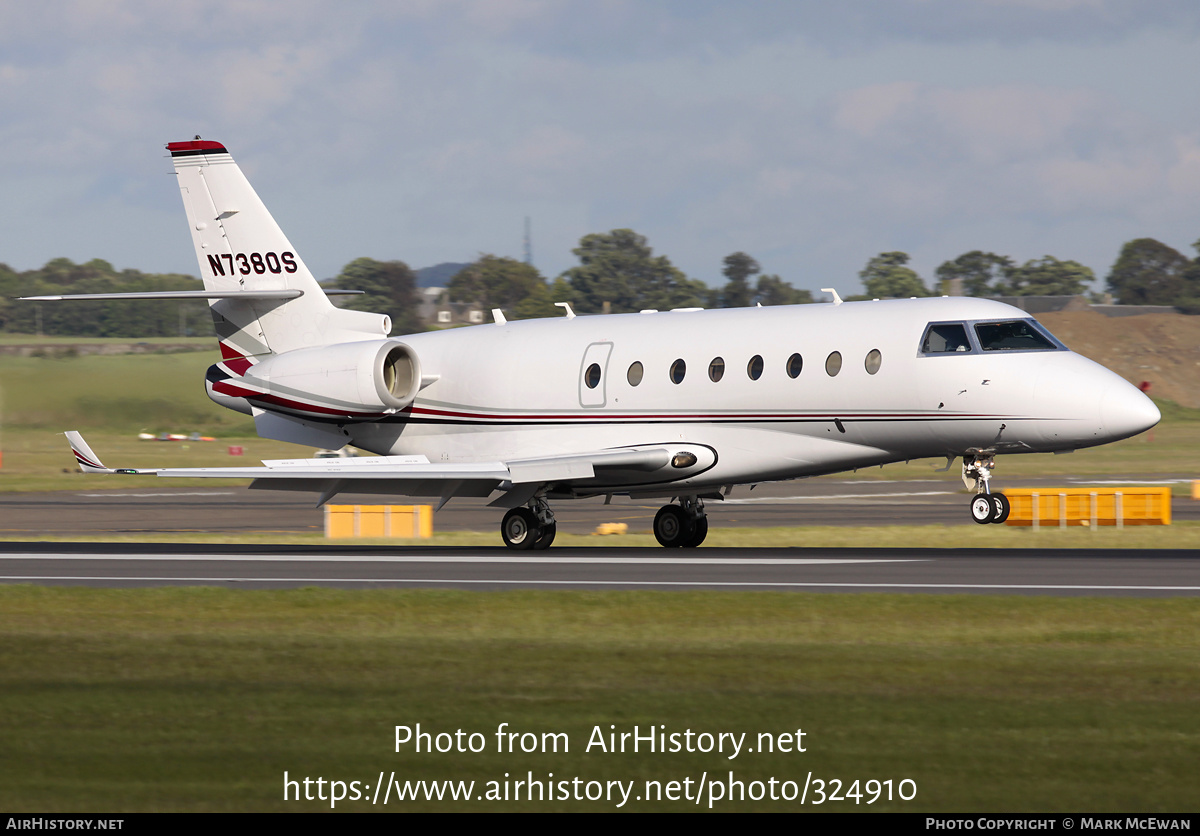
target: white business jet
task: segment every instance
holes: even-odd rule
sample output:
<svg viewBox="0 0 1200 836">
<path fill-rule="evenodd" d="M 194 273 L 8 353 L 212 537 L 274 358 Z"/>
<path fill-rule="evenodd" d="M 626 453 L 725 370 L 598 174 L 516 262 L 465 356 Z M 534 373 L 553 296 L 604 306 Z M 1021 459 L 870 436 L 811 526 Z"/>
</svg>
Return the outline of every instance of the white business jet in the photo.
<svg viewBox="0 0 1200 836">
<path fill-rule="evenodd" d="M 1008 499 L 988 487 L 996 453 L 1066 452 L 1131 436 L 1155 426 L 1161 414 L 1146 396 L 1119 376 L 1069 350 L 1026 313 L 993 300 L 942 298 L 842 303 L 834 291 L 832 304 L 712 310 L 691 309 L 577 317 L 566 304 L 562 318 L 509 322 L 496 310 L 492 324 L 391 338 L 389 317 L 338 308 L 331 303 L 223 145 L 199 139 L 169 144 L 205 289 L 194 292 L 88 295 L 73 298 L 206 298 L 210 304 L 223 359 L 207 371 L 206 392 L 216 403 L 253 416 L 260 436 L 321 448 L 355 445 L 378 457 L 265 461 L 261 467 L 146 469 L 106 468 L 77 433 L 67 433 L 81 468 L 89 472 L 254 479 L 250 488 L 315 492 L 321 505 L 342 492 L 440 498 L 495 496 L 489 505 L 507 510 L 500 529 L 507 547 L 545 549 L 556 536 L 552 501 L 604 495 L 668 499 L 653 522 L 656 538 L 665 547 L 696 547 L 707 535 L 706 501 L 719 500 L 736 485 L 797 478 L 925 457 L 962 458 L 963 477 L 976 491 L 969 510 L 976 523 L 999 523 L 1008 516 Z"/>
</svg>

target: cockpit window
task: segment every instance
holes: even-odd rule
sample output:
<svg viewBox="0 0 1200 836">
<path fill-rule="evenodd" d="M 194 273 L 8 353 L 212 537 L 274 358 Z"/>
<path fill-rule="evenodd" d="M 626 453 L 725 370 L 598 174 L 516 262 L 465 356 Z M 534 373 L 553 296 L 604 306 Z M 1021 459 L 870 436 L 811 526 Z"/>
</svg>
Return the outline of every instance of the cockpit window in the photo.
<svg viewBox="0 0 1200 836">
<path fill-rule="evenodd" d="M 975 329 L 983 351 L 1036 351 L 1055 350 L 1059 347 L 1031 320 L 1017 320 L 1013 321 L 975 324 Z"/>
<path fill-rule="evenodd" d="M 922 343 L 922 353 L 929 354 L 935 354 L 961 352 L 969 352 L 971 348 L 965 325 L 961 323 L 944 323 L 929 325 Z"/>
</svg>

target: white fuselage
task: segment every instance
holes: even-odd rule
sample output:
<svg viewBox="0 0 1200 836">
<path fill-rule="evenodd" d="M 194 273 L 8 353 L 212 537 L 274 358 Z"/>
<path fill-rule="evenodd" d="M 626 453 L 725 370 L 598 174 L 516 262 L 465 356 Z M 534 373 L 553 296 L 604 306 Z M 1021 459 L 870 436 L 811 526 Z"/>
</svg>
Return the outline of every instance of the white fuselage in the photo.
<svg viewBox="0 0 1200 836">
<path fill-rule="evenodd" d="M 712 466 L 673 485 L 702 487 L 808 476 L 914 458 L 975 453 L 1063 451 L 1105 443 L 1145 430 L 1158 421 L 1158 410 L 1141 392 L 1108 370 L 1060 346 L 1050 350 L 982 351 L 978 345 L 956 353 L 922 353 L 922 336 L 931 323 L 1027 320 L 1028 314 L 995 301 L 966 298 L 936 298 L 853 303 L 576 317 L 495 324 L 401 337 L 419 358 L 423 375 L 438 378 L 421 390 L 411 407 L 379 422 L 347 425 L 353 444 L 380 454 L 423 454 L 433 461 L 477 461 L 553 455 L 636 445 L 685 442 L 710 447 L 716 454 Z M 708 372 L 715 357 L 723 359 L 723 375 L 715 383 Z M 830 375 L 826 361 L 833 352 L 840 354 L 840 370 Z M 868 354 L 878 351 L 878 370 L 868 373 Z M 630 382 L 630 366 L 641 363 L 641 381 Z M 761 356 L 761 374 L 753 380 L 751 363 Z"/>
</svg>

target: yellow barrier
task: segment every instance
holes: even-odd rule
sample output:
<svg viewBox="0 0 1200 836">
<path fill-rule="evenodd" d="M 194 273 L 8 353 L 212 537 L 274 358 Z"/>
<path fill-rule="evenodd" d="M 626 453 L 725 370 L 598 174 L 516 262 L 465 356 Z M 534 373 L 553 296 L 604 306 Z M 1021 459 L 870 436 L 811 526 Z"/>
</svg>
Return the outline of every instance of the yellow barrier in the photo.
<svg viewBox="0 0 1200 836">
<path fill-rule="evenodd" d="M 593 535 L 625 535 L 628 531 L 628 523 L 602 523 L 594 530 Z"/>
<path fill-rule="evenodd" d="M 433 520 L 432 505 L 403 506 L 391 505 L 326 505 L 325 510 L 325 536 L 330 539 L 399 537 L 404 538 L 432 538 Z"/>
<path fill-rule="evenodd" d="M 1050 488 L 1004 490 L 1013 508 L 1006 522 L 1009 526 L 1084 526 L 1171 525 L 1171 491 L 1169 487 L 1108 487 Z"/>
</svg>

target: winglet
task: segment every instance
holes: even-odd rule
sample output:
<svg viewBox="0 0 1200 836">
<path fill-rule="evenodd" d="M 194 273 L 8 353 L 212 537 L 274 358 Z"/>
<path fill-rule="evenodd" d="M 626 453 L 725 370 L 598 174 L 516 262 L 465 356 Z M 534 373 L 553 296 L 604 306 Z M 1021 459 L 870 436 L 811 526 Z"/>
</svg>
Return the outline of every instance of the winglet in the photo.
<svg viewBox="0 0 1200 836">
<path fill-rule="evenodd" d="M 69 431 L 65 433 L 77 461 L 82 471 L 87 473 L 122 474 L 156 474 L 159 469 L 146 469 L 108 468 L 103 465 L 79 432 Z"/>
<path fill-rule="evenodd" d="M 105 467 L 91 449 L 79 432 L 69 431 L 65 433 L 77 461 L 82 471 L 89 473 L 113 473 L 117 471 Z"/>
</svg>

